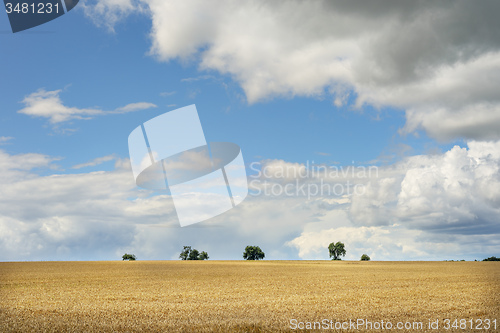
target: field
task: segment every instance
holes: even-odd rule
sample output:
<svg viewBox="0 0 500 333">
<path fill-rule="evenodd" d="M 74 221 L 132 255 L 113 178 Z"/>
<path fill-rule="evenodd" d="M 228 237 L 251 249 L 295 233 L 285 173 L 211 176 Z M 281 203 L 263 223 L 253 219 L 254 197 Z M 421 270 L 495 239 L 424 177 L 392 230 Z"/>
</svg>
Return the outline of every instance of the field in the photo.
<svg viewBox="0 0 500 333">
<path fill-rule="evenodd" d="M 327 319 L 329 326 L 345 322 L 363 320 L 376 326 L 390 322 L 395 332 L 453 332 L 471 332 L 470 325 L 485 328 L 488 319 L 492 320 L 489 332 L 500 331 L 500 262 L 415 262 L 291 261 L 144 261 L 118 262 L 44 262 L 0 263 L 0 332 L 22 331 L 75 332 L 147 331 L 178 332 L 215 331 L 219 332 L 236 331 L 264 332 L 271 331 L 291 331 Z M 348 327 L 346 323 L 343 332 L 369 332 L 370 326 Z M 467 320 L 466 329 L 452 329 L 455 318 Z M 438 322 L 439 330 L 428 330 L 429 320 Z M 408 325 L 417 325 L 409 329 L 395 329 L 398 322 Z M 445 330 L 446 319 L 452 319 L 449 323 L 451 330 Z M 423 322 L 422 329 L 418 328 L 418 322 Z M 495 318 L 497 329 L 492 329 Z"/>
</svg>

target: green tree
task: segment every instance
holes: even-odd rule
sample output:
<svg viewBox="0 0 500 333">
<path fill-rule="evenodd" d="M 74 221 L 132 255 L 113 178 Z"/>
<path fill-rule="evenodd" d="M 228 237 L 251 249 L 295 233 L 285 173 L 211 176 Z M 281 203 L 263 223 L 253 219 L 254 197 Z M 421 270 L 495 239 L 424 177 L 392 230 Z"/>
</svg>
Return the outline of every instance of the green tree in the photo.
<svg viewBox="0 0 500 333">
<path fill-rule="evenodd" d="M 494 256 L 490 257 L 482 260 L 485 261 L 500 261 L 500 258 L 498 258 Z"/>
<path fill-rule="evenodd" d="M 264 259 L 265 255 L 265 253 L 261 250 L 259 246 L 248 246 L 245 248 L 245 252 L 243 254 L 243 258 L 247 260 L 257 260 Z"/>
<path fill-rule="evenodd" d="M 191 246 L 184 246 L 183 249 L 184 250 L 180 253 L 179 258 L 182 260 L 188 260 L 190 252 L 191 252 Z"/>
<path fill-rule="evenodd" d="M 209 258 L 208 253 L 204 251 L 200 252 L 196 249 L 192 249 L 192 247 L 190 246 L 184 246 L 182 251 L 178 257 L 182 260 L 208 260 Z"/>
<path fill-rule="evenodd" d="M 188 260 L 198 260 L 199 255 L 199 251 L 195 249 L 192 249 L 190 253 L 189 252 Z"/>
<path fill-rule="evenodd" d="M 364 254 L 362 255 L 360 260 L 363 261 L 369 261 L 371 260 L 369 256 L 366 254 Z"/>
<path fill-rule="evenodd" d="M 133 254 L 129 254 L 125 253 L 122 257 L 122 260 L 126 260 L 133 261 L 137 259 L 135 255 Z"/>
<path fill-rule="evenodd" d="M 198 259 L 201 260 L 208 260 L 209 258 L 208 253 L 204 251 L 203 251 L 199 254 Z"/>
<path fill-rule="evenodd" d="M 341 242 L 333 243 L 334 242 L 330 243 L 328 247 L 330 258 L 332 258 L 332 260 L 341 260 L 340 256 L 345 256 L 346 252 L 344 243 Z"/>
</svg>

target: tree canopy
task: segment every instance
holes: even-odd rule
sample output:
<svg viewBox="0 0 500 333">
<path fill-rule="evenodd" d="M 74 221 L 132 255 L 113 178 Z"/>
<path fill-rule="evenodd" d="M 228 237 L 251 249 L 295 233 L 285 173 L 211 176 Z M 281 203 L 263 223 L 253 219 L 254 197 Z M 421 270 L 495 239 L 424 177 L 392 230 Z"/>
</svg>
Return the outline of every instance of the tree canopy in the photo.
<svg viewBox="0 0 500 333">
<path fill-rule="evenodd" d="M 127 260 L 131 261 L 129 260 L 133 261 L 137 259 L 135 255 L 133 254 L 129 254 L 125 253 L 122 257 L 122 260 Z"/>
<path fill-rule="evenodd" d="M 500 258 L 498 258 L 494 256 L 490 257 L 482 260 L 485 261 L 500 261 Z"/>
<path fill-rule="evenodd" d="M 330 243 L 328 247 L 330 258 L 332 258 L 332 260 L 341 260 L 340 256 L 345 256 L 346 254 L 345 246 L 344 243 L 341 242 L 333 243 L 334 242 Z"/>
<path fill-rule="evenodd" d="M 184 246 L 183 249 L 184 250 L 180 253 L 179 258 L 182 260 L 187 260 L 191 251 L 191 246 Z"/>
<path fill-rule="evenodd" d="M 364 254 L 362 255 L 360 260 L 363 261 L 368 261 L 372 259 L 366 254 Z"/>
<path fill-rule="evenodd" d="M 261 249 L 259 246 L 247 246 L 243 254 L 243 258 L 247 260 L 257 260 L 264 259 L 265 255 L 265 254 Z"/>
<path fill-rule="evenodd" d="M 208 260 L 209 258 L 208 253 L 204 251 L 200 252 L 196 249 L 192 249 L 191 246 L 184 246 L 182 251 L 178 257 L 182 260 Z"/>
<path fill-rule="evenodd" d="M 199 254 L 198 259 L 201 260 L 208 260 L 209 258 L 208 253 L 204 251 L 203 251 Z"/>
<path fill-rule="evenodd" d="M 195 249 L 192 249 L 190 253 L 189 252 L 188 260 L 198 260 L 199 255 L 199 251 Z"/>
</svg>

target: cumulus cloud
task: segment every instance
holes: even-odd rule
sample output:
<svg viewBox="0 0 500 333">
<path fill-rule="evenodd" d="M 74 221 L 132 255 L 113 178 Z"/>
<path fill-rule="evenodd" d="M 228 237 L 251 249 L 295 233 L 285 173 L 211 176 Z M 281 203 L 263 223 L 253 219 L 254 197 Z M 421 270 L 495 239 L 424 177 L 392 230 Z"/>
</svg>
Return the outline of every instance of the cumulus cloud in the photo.
<svg viewBox="0 0 500 333">
<path fill-rule="evenodd" d="M 3 185 L 0 189 L 0 252 L 3 260 L 94 259 L 118 258 L 125 252 L 132 252 L 144 259 L 176 259 L 182 246 L 187 244 L 208 251 L 213 259 L 239 259 L 245 245 L 260 245 L 269 259 L 328 259 L 327 245 L 333 241 L 344 241 L 348 250 L 347 259 L 357 260 L 363 252 L 378 260 L 439 259 L 480 259 L 497 253 L 500 248 L 499 208 L 500 198 L 498 171 L 500 164 L 500 143 L 471 141 L 466 148 L 455 147 L 442 154 L 411 156 L 393 165 L 379 168 L 379 173 L 360 180 L 367 192 L 338 195 L 277 195 L 253 194 L 235 208 L 210 220 L 180 229 L 173 203 L 169 195 L 140 189 L 135 185 L 128 160 L 116 159 L 114 170 L 74 174 L 57 173 L 57 158 L 39 154 L 9 154 L 0 150 L 0 174 Z M 308 165 L 277 160 L 261 162 L 271 168 L 266 179 L 272 184 L 283 185 L 294 180 L 292 176 L 281 178 L 278 166 L 295 170 L 304 170 Z M 334 184 L 356 179 L 351 172 L 336 176 L 323 173 L 305 180 L 307 184 L 317 184 L 324 175 L 328 183 Z M 40 175 L 38 170 L 53 170 L 51 175 Z M 89 162 L 94 165 L 106 157 Z"/>
<path fill-rule="evenodd" d="M 32 153 L 12 155 L 0 149 L 0 182 L 3 184 L 7 184 L 20 179 L 27 179 L 33 176 L 33 174 L 27 172 L 28 170 L 39 169 L 53 169 L 57 167 L 53 162 L 62 159 L 58 157 L 51 157 L 47 155 Z"/>
<path fill-rule="evenodd" d="M 277 160 L 264 160 L 259 171 L 250 177 L 258 182 L 250 182 L 251 188 L 260 195 L 278 200 L 288 197 L 303 198 L 303 204 L 311 210 L 311 214 L 303 221 L 301 235 L 286 242 L 287 246 L 298 249 L 300 258 L 309 259 L 325 258 L 325 250 L 330 242 L 339 240 L 349 244 L 351 254 L 346 259 L 358 259 L 362 253 L 368 253 L 372 258 L 387 260 L 452 258 L 460 254 L 471 260 L 483 251 L 495 253 L 499 250 L 500 214 L 500 141 L 470 141 L 465 148 L 456 146 L 442 154 L 409 156 L 394 164 L 378 167 L 377 172 L 360 174 L 354 169 L 329 166 L 334 172 L 317 172 L 316 166 Z M 321 193 L 316 190 L 326 184 L 345 184 L 340 194 Z M 363 186 L 361 191 L 345 191 L 350 188 L 345 185 L 347 181 L 351 182 L 350 189 L 358 183 Z M 298 192 L 295 188 L 305 186 L 306 194 Z M 462 244 L 466 244 L 471 253 L 464 251 Z M 292 184 L 287 193 L 285 187 Z"/>
<path fill-rule="evenodd" d="M 392 227 L 358 227 L 347 226 L 314 231 L 303 231 L 300 236 L 288 242 L 287 245 L 299 249 L 299 258 L 306 259 L 323 259 L 328 252 L 326 250 L 330 243 L 339 241 L 349 245 L 349 250 L 346 254 L 346 259 L 359 260 L 361 254 L 368 254 L 372 260 L 377 260 L 391 258 L 395 260 L 418 258 L 428 255 L 429 247 L 423 244 L 418 245 L 416 240 L 421 232 L 419 231 L 410 231 L 404 228 Z M 455 247 L 448 248 L 451 254 L 458 249 L 454 243 Z M 435 250 L 435 245 L 429 249 Z"/>
<path fill-rule="evenodd" d="M 324 197 L 336 200 L 344 200 L 349 197 L 354 193 L 364 193 L 366 185 L 370 180 L 378 179 L 379 175 L 379 168 L 376 166 L 351 165 L 343 166 L 341 165 L 315 164 L 309 161 L 305 163 L 294 163 L 276 159 L 274 160 L 264 160 L 260 162 L 254 162 L 250 164 L 251 173 L 249 179 L 249 187 L 255 194 L 279 197 L 280 196 L 298 196 L 308 198 Z"/>
<path fill-rule="evenodd" d="M 57 124 L 73 120 L 92 119 L 94 116 L 110 114 L 119 114 L 142 110 L 156 107 L 155 104 L 145 102 L 133 103 L 118 108 L 112 111 L 104 111 L 100 109 L 92 108 L 85 108 L 69 107 L 64 105 L 59 95 L 62 90 L 46 91 L 43 89 L 39 89 L 39 90 L 26 96 L 23 100 L 25 107 L 17 112 L 34 117 L 38 117 L 47 118 L 51 124 Z"/>
<path fill-rule="evenodd" d="M 129 162 L 118 160 L 113 171 L 106 172 L 102 171 L 77 174 L 67 174 L 53 173 L 47 176 L 40 176 L 37 170 L 50 168 L 57 159 L 45 155 L 35 154 L 27 154 L 13 155 L 0 151 L 0 175 L 2 179 L 2 186 L 0 190 L 0 240 L 1 260 L 98 259 L 109 259 L 119 255 L 116 250 L 130 245 L 133 241 L 137 224 L 146 223 L 153 224 L 175 222 L 175 212 L 168 196 L 161 196 L 150 198 L 151 192 L 137 190 L 131 174 Z M 161 208 L 151 209 L 152 203 L 162 201 Z"/>
<path fill-rule="evenodd" d="M 254 162 L 250 167 L 255 172 L 250 175 L 250 187 L 252 194 L 278 198 L 286 196 L 301 197 L 305 199 L 321 199 L 325 207 L 327 201 L 344 205 L 354 226 L 360 227 L 402 225 L 406 228 L 442 234 L 472 234 L 483 235 L 500 233 L 500 160 L 500 141 L 470 141 L 465 148 L 457 146 L 442 154 L 409 156 L 394 164 L 381 167 L 313 165 L 287 162 L 282 160 L 264 160 L 257 169 Z M 324 211 L 318 207 L 318 212 Z"/>
<path fill-rule="evenodd" d="M 263 198 L 252 198 L 223 216 L 189 228 L 180 228 L 170 196 L 136 188 L 128 161 L 118 159 L 113 170 L 74 174 L 55 173 L 45 176 L 39 176 L 37 168 L 48 168 L 56 161 L 49 156 L 32 154 L 12 155 L 2 152 L 0 156 L 0 175 L 9 175 L 0 190 L 0 246 L 1 260 L 51 260 L 100 259 L 119 258 L 125 252 L 132 252 L 144 259 L 175 259 L 183 245 L 189 244 L 208 251 L 212 258 L 229 259 L 240 259 L 242 247 L 255 243 L 264 247 L 269 258 L 282 258 L 293 257 L 293 251 L 284 245 L 286 241 L 299 234 L 304 220 L 310 219 L 311 210 L 303 205 L 303 200 L 298 198 L 277 202 Z"/>
<path fill-rule="evenodd" d="M 298 249 L 300 259 L 324 259 L 327 252 L 328 245 L 332 242 L 340 241 L 349 246 L 345 259 L 352 260 L 359 260 L 362 254 L 368 254 L 372 260 L 434 260 L 438 258 L 443 260 L 450 259 L 454 260 L 461 259 L 471 260 L 484 251 L 491 253 L 496 253 L 500 244 L 496 235 L 454 235 L 450 237 L 437 238 L 428 232 L 417 230 L 411 230 L 396 225 L 392 226 L 364 227 L 346 227 L 332 228 L 319 231 L 305 231 L 298 237 L 286 243 L 287 245 Z M 467 251 L 462 247 L 467 243 Z M 457 259 L 457 255 L 463 256 Z"/>
<path fill-rule="evenodd" d="M 499 218 L 500 190 L 500 141 L 484 142 L 470 141 L 467 148 L 456 146 L 443 154 L 414 156 L 409 157 L 388 168 L 377 181 L 370 181 L 367 185 L 367 191 L 361 196 L 353 195 L 350 210 L 351 219 L 358 225 L 370 225 L 377 226 L 401 223 L 410 228 L 431 231 L 444 234 L 498 234 L 500 230 Z"/>
<path fill-rule="evenodd" d="M 392 106 L 406 111 L 407 123 L 401 131 L 407 133 L 422 130 L 441 141 L 459 137 L 487 140 L 500 138 L 500 100 L 496 89 L 500 82 L 500 44 L 497 37 L 500 30 L 500 24 L 495 14 L 500 10 L 500 4 L 495 1 L 484 1 L 479 4 L 463 0 L 452 3 L 431 1 L 397 2 L 372 1 L 368 4 L 356 1 L 292 1 L 280 2 L 258 1 L 240 3 L 228 0 L 221 0 L 216 3 L 197 0 L 176 2 L 160 0 L 99 0 L 92 10 L 120 17 L 136 8 L 145 8 L 152 21 L 150 53 L 162 61 L 177 59 L 197 62 L 200 70 L 213 71 L 229 75 L 242 86 L 249 103 L 253 103 L 278 96 L 318 96 L 330 94 L 336 107 L 344 105 L 354 96 L 358 107 L 368 104 L 378 107 Z M 112 25 L 117 21 L 112 17 L 105 21 Z"/>
</svg>

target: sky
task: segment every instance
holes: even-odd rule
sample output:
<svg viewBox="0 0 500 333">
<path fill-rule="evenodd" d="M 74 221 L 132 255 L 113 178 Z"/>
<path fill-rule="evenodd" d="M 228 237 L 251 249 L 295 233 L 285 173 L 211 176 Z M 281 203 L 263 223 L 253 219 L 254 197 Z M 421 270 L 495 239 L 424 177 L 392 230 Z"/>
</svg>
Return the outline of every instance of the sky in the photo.
<svg viewBox="0 0 500 333">
<path fill-rule="evenodd" d="M 185 244 L 209 253 L 210 259 L 241 259 L 246 245 L 259 245 L 269 259 L 328 259 L 328 243 L 340 241 L 346 245 L 346 260 L 358 260 L 364 252 L 374 260 L 480 260 L 500 253 L 500 23 L 496 16 L 500 9 L 499 2 L 443 1 L 388 2 L 300 1 L 272 2 L 129 0 L 82 0 L 71 12 L 40 26 L 13 34 L 6 13 L 0 16 L 0 261 L 63 260 L 119 260 L 125 252 L 135 254 L 139 260 L 176 260 Z M 233 142 L 241 147 L 251 192 L 241 204 L 223 214 L 188 227 L 180 227 L 170 195 L 137 187 L 131 170 L 127 138 L 132 130 L 153 117 L 195 103 L 207 142 Z"/>
</svg>

